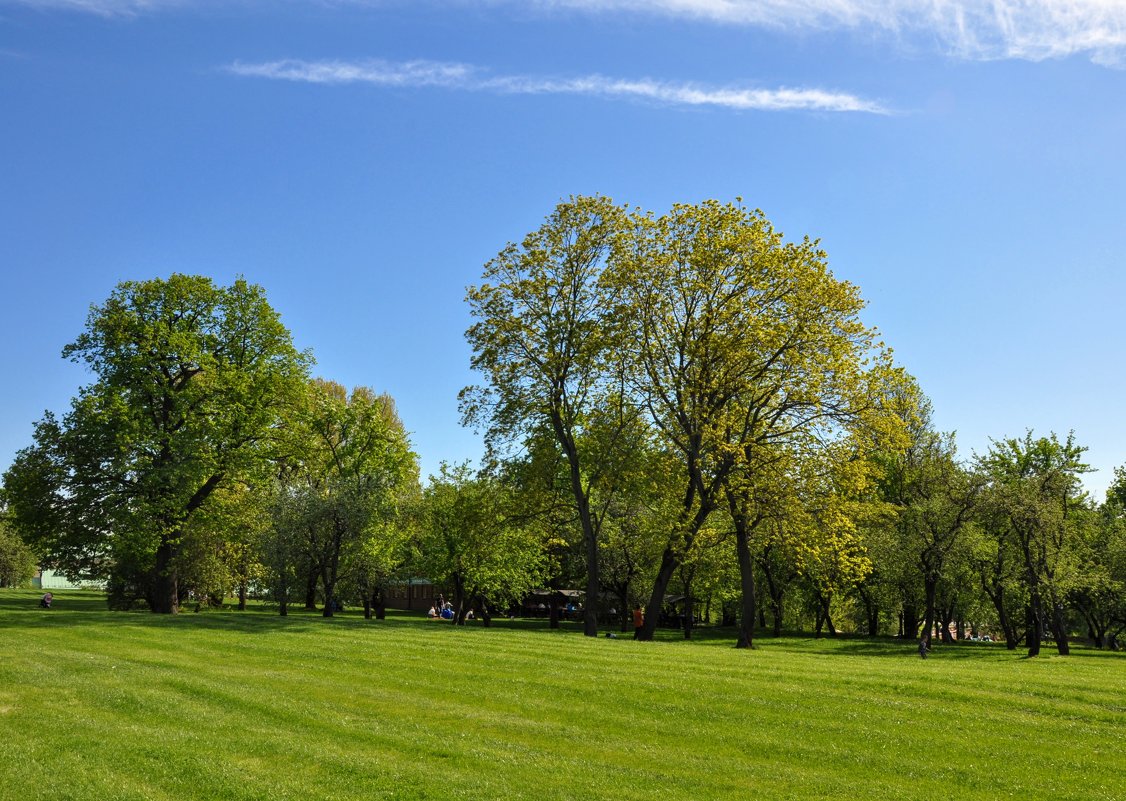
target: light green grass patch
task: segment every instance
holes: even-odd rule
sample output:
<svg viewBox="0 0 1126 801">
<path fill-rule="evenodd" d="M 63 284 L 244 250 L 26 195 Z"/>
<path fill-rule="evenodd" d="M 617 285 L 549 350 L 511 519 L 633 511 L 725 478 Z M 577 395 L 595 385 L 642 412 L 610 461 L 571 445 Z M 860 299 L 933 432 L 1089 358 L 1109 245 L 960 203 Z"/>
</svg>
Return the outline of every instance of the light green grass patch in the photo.
<svg viewBox="0 0 1126 801">
<path fill-rule="evenodd" d="M 1126 798 L 1126 658 L 1080 648 L 1072 656 L 1026 659 L 997 645 L 944 646 L 923 662 L 908 643 L 852 639 L 762 638 L 755 651 L 734 650 L 730 632 L 700 631 L 701 641 L 683 642 L 668 632 L 658 643 L 583 637 L 574 627 L 552 632 L 542 623 L 500 621 L 492 628 L 458 628 L 403 614 L 372 622 L 352 612 L 330 620 L 302 613 L 282 619 L 262 609 L 165 616 L 108 612 L 95 593 L 59 593 L 53 610 L 38 610 L 34 593 L 0 590 L 0 799 L 529 799 L 869 799 L 1042 797 L 1116 800 Z"/>
</svg>

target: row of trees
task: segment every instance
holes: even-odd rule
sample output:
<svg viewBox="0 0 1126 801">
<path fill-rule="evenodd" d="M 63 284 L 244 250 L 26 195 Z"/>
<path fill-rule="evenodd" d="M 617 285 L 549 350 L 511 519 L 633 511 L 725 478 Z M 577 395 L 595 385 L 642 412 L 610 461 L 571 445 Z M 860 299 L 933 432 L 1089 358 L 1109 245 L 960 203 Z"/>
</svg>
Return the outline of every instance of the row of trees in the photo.
<svg viewBox="0 0 1126 801">
<path fill-rule="evenodd" d="M 993 620 L 1012 648 L 1022 635 L 1036 654 L 1046 631 L 1066 654 L 1071 612 L 1080 614 L 1097 643 L 1124 627 L 1121 505 L 1113 500 L 1096 510 L 1080 492 L 1082 447 L 1050 437 L 1001 440 L 971 465 L 959 463 L 952 437 L 933 431 L 927 399 L 859 316 L 863 304 L 856 286 L 834 279 L 816 242 L 786 243 L 759 211 L 717 202 L 678 206 L 660 216 L 615 205 L 604 197 L 578 197 L 561 204 L 538 230 L 501 251 L 467 295 L 476 322 L 467 334 L 485 382 L 462 393 L 464 419 L 484 430 L 494 464 L 502 474 L 533 474 L 569 507 L 587 598 L 646 599 L 645 624 L 636 636 L 651 639 L 674 585 L 685 604 L 678 615 L 690 636 L 696 599 L 715 599 L 738 631 L 738 646 L 749 647 L 769 605 L 777 632 L 796 592 L 818 631 L 833 628 L 835 609 L 862 609 L 867 630 L 875 635 L 894 613 L 902 637 L 970 621 Z M 599 604 L 586 604 L 584 633 L 597 634 Z"/>
<path fill-rule="evenodd" d="M 1036 652 L 1047 635 L 1066 653 L 1069 634 L 1085 627 L 1096 643 L 1109 643 L 1126 624 L 1125 476 L 1119 475 L 1106 504 L 1096 507 L 1081 493 L 1082 447 L 1054 436 L 1002 440 L 971 462 L 960 461 L 951 436 L 934 431 L 924 394 L 859 315 L 864 305 L 857 288 L 833 277 L 816 242 L 786 243 L 760 212 L 734 204 L 681 205 L 658 217 L 599 197 L 579 197 L 560 204 L 539 229 L 499 253 L 467 296 L 475 320 L 467 335 L 482 383 L 461 393 L 464 422 L 484 430 L 488 451 L 482 470 L 448 464 L 424 486 L 392 398 L 310 377 L 311 356 L 298 352 L 260 288 L 240 281 L 226 288 L 192 275 L 121 284 L 104 304 L 92 308 L 85 332 L 63 352 L 94 374 L 61 419 L 47 413 L 4 477 L 5 524 L 46 563 L 74 576 L 108 579 L 114 605 L 145 601 L 155 612 L 255 589 L 275 599 L 282 615 L 293 600 L 331 615 L 341 600 L 379 616 L 389 587 L 424 575 L 451 594 L 461 623 L 473 606 L 484 616 L 539 587 L 585 587 L 584 632 L 593 637 L 609 616 L 642 601 L 647 609 L 639 638 L 650 639 L 676 594 L 686 637 L 700 616 L 738 626 L 737 645 L 750 647 L 757 628 L 800 619 L 833 633 L 839 624 L 914 638 L 921 630 L 985 627 Z"/>
<path fill-rule="evenodd" d="M 125 609 L 142 602 L 154 612 L 177 612 L 183 603 L 210 604 L 236 592 L 242 607 L 253 590 L 274 599 L 283 616 L 294 599 L 331 616 L 342 602 L 362 604 L 368 616 L 381 613 L 388 587 L 413 575 L 431 576 L 456 596 L 461 621 L 472 604 L 499 603 L 523 595 L 544 578 L 548 537 L 543 520 L 518 513 L 514 493 L 498 482 L 471 474 L 467 466 L 446 467 L 422 489 L 416 459 L 392 398 L 361 386 L 350 391 L 336 383 L 310 377 L 311 355 L 299 352 L 260 288 L 241 280 L 222 288 L 203 276 L 172 275 L 168 280 L 122 283 L 104 304 L 92 307 L 85 331 L 63 354 L 89 368 L 95 380 L 81 390 L 63 417 L 48 413 L 35 427 L 34 444 L 21 451 L 5 474 L 0 523 L 0 584 L 26 581 L 37 561 L 77 580 L 107 582 L 111 606 Z"/>
</svg>

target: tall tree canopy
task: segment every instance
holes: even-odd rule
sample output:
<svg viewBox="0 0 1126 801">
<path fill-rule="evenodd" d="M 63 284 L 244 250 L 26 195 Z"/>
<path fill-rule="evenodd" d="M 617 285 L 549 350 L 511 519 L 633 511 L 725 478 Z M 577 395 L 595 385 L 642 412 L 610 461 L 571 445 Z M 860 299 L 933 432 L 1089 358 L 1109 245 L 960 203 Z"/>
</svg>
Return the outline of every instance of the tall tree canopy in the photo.
<svg viewBox="0 0 1126 801">
<path fill-rule="evenodd" d="M 176 612 L 181 597 L 177 565 L 189 521 L 224 483 L 247 477 L 265 464 L 273 431 L 305 378 L 308 358 L 294 349 L 290 335 L 260 288 L 241 279 L 223 288 L 205 277 L 176 274 L 166 279 L 121 283 L 103 304 L 92 306 L 85 330 L 62 355 L 89 368 L 95 381 L 82 389 L 61 421 L 49 412 L 36 428 L 34 445 L 20 452 L 5 477 L 16 529 L 71 575 L 106 576 L 125 594 L 145 597 L 153 611 Z"/>
<path fill-rule="evenodd" d="M 287 468 L 277 507 L 276 532 L 269 549 L 275 558 L 283 551 L 276 536 L 295 538 L 319 572 L 325 597 L 324 616 L 333 616 L 337 581 L 344 577 L 362 586 L 366 612 L 374 592 L 379 591 L 379 576 L 389 574 L 394 547 L 387 547 L 401 500 L 418 492 L 418 461 L 391 397 L 361 386 L 349 392 L 340 384 L 314 379 L 289 418 Z M 288 570 L 289 564 L 276 566 Z"/>
<path fill-rule="evenodd" d="M 750 521 L 761 516 L 752 487 L 781 460 L 803 461 L 812 453 L 847 438 L 858 451 L 868 447 L 877 431 L 889 436 L 895 427 L 893 416 L 883 414 L 883 397 L 898 377 L 876 332 L 858 319 L 864 304 L 855 285 L 836 279 L 827 267 L 825 253 L 812 241 L 786 242 L 760 211 L 709 201 L 696 205 L 678 205 L 661 218 L 636 217 L 622 255 L 612 266 L 611 279 L 618 303 L 616 319 L 623 330 L 618 339 L 632 349 L 632 392 L 645 406 L 668 448 L 680 454 L 682 470 L 682 512 L 668 540 L 649 602 L 641 638 L 650 638 L 671 577 L 709 516 L 733 494 L 735 518 Z M 739 644 L 749 645 L 753 614 L 753 568 L 748 547 L 737 548 L 743 577 L 745 626 Z M 741 525 L 735 531 L 741 542 L 750 532 Z"/>
<path fill-rule="evenodd" d="M 472 365 L 487 378 L 486 386 L 469 388 L 461 395 L 466 422 L 484 424 L 491 447 L 514 441 L 521 444 L 543 427 L 549 428 L 568 463 L 568 478 L 582 534 L 587 573 L 584 631 L 588 637 L 597 635 L 597 599 L 599 595 L 597 513 L 592 508 L 591 495 L 604 476 L 604 463 L 581 443 L 592 412 L 622 403 L 622 396 L 614 394 L 612 361 L 616 355 L 605 316 L 609 307 L 601 277 L 623 227 L 624 212 L 603 197 L 579 197 L 560 204 L 542 226 L 519 245 L 510 244 L 485 266 L 482 285 L 469 288 L 467 299 L 477 321 L 466 333 L 474 352 Z"/>
<path fill-rule="evenodd" d="M 1091 469 L 1081 460 L 1086 449 L 1076 443 L 1072 433 L 1062 443 L 1054 433 L 1046 437 L 1034 437 L 1030 430 L 1024 437 L 995 440 L 987 454 L 980 459 L 980 465 L 991 483 L 991 498 L 1005 523 L 1001 531 L 1011 538 L 1023 560 L 1024 581 L 1028 592 L 1028 614 L 1027 639 L 1029 656 L 1039 655 L 1043 633 L 1050 630 L 1060 655 L 1069 654 L 1068 635 L 1064 605 L 1069 592 L 1079 584 L 1081 532 L 1087 502 L 1079 478 Z"/>
<path fill-rule="evenodd" d="M 886 436 L 892 424 L 880 426 L 883 395 L 895 376 L 889 353 L 858 317 L 863 304 L 856 287 L 832 276 L 815 242 L 786 243 L 760 212 L 714 201 L 680 205 L 660 217 L 615 207 L 608 199 L 578 197 L 560 204 L 543 226 L 518 245 L 510 245 L 485 267 L 485 283 L 469 290 L 469 305 L 478 321 L 467 334 L 474 351 L 473 364 L 488 381 L 462 395 L 467 421 L 486 423 L 491 441 L 526 443 L 533 433 L 549 428 L 567 461 L 587 559 L 586 634 L 596 634 L 594 601 L 600 593 L 598 545 L 603 519 L 626 475 L 615 468 L 625 462 L 614 453 L 639 445 L 678 457 L 672 464 L 680 509 L 668 530 L 641 637 L 651 638 L 668 586 L 712 512 L 729 504 L 740 520 L 759 519 L 761 495 L 750 492 L 779 461 L 798 465 L 813 452 L 846 439 L 855 452 L 868 447 L 878 429 Z M 749 548 L 738 549 L 744 571 L 748 644 L 754 592 Z M 751 536 L 742 526 L 736 536 Z"/>
</svg>

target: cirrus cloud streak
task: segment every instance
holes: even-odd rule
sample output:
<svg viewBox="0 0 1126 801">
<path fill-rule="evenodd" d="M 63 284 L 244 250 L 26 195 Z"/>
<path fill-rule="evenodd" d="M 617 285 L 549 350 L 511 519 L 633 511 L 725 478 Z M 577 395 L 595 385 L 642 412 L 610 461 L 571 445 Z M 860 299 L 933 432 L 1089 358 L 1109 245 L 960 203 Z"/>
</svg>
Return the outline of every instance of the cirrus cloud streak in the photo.
<svg viewBox="0 0 1126 801">
<path fill-rule="evenodd" d="M 847 93 L 811 88 L 790 88 L 720 87 L 642 79 L 621 79 L 596 74 L 569 78 L 556 78 L 520 75 L 493 76 L 471 65 L 429 61 L 392 62 L 380 60 L 348 61 L 308 61 L 291 59 L 253 64 L 235 63 L 225 68 L 227 72 L 242 76 L 318 84 L 366 84 L 388 87 L 425 87 L 519 95 L 567 94 L 617 99 L 635 99 L 676 106 L 708 106 L 734 110 L 890 113 L 880 103 Z"/>
<path fill-rule="evenodd" d="M 1022 59 L 1036 61 L 1084 53 L 1097 63 L 1113 66 L 1126 66 L 1126 3 L 1121 0 L 531 0 L 542 8 L 602 13 L 628 13 L 689 18 L 726 24 L 797 30 L 854 30 L 890 34 L 912 47 L 935 46 L 950 55 L 969 60 Z M 485 0 L 513 4 L 514 0 Z"/>
</svg>

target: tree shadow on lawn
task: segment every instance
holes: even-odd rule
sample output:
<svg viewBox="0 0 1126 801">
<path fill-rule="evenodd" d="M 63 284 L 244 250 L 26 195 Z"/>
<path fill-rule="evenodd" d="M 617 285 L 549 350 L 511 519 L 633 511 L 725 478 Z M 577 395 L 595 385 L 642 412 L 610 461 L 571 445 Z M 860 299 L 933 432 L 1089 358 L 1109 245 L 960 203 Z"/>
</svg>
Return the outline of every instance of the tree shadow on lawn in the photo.
<svg viewBox="0 0 1126 801">
<path fill-rule="evenodd" d="M 52 609 L 43 609 L 38 605 L 43 593 L 37 590 L 0 590 L 0 628 L 40 628 L 81 627 L 96 624 L 164 628 L 183 628 L 234 631 L 250 634 L 275 632 L 281 630 L 299 631 L 330 626 L 360 627 L 381 626 L 399 627 L 419 625 L 427 620 L 423 614 L 389 610 L 386 620 L 365 619 L 361 609 L 341 612 L 327 619 L 318 611 L 291 608 L 290 614 L 284 617 L 278 614 L 276 605 L 271 607 L 255 604 L 243 612 L 233 608 L 206 608 L 197 613 L 188 605 L 177 615 L 154 614 L 147 610 L 117 611 L 108 610 L 104 594 L 95 591 L 75 590 L 55 591 Z"/>
<path fill-rule="evenodd" d="M 192 612 L 190 607 L 177 615 L 158 615 L 145 610 L 125 612 L 108 610 L 103 592 L 84 590 L 55 591 L 52 609 L 39 609 L 40 590 L 0 590 L 0 629 L 78 627 L 96 624 L 162 628 L 217 630 L 256 634 L 284 631 L 312 631 L 327 626 L 357 628 L 453 628 L 449 622 L 429 619 L 420 611 L 388 610 L 386 620 L 364 619 L 361 609 L 349 609 L 327 619 L 319 612 L 293 606 L 288 617 L 279 616 L 276 605 L 252 604 L 245 612 L 229 607 Z M 890 637 L 871 638 L 858 635 L 841 635 L 817 638 L 806 632 L 786 631 L 780 638 L 759 631 L 755 638 L 756 649 L 845 657 L 917 658 L 917 642 Z M 685 640 L 680 629 L 662 628 L 655 632 L 656 642 L 669 645 L 681 643 L 734 649 L 738 631 L 733 627 L 700 626 L 694 629 L 692 640 Z M 551 636 L 583 636 L 581 621 L 561 621 L 559 628 L 552 629 L 546 619 L 495 617 L 490 628 L 499 631 L 519 631 Z M 965 643 L 934 646 L 930 656 L 941 660 L 998 657 L 1007 652 L 1003 643 Z M 1097 650 L 1080 643 L 1072 643 L 1076 656 L 1116 659 L 1126 654 Z M 601 629 L 601 638 L 612 632 L 613 639 L 632 640 L 632 631 L 622 632 L 617 627 Z M 483 629 L 482 621 L 471 621 L 464 628 Z"/>
</svg>

